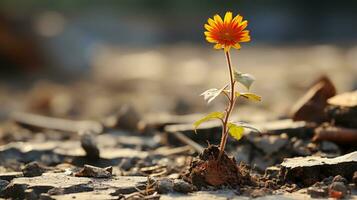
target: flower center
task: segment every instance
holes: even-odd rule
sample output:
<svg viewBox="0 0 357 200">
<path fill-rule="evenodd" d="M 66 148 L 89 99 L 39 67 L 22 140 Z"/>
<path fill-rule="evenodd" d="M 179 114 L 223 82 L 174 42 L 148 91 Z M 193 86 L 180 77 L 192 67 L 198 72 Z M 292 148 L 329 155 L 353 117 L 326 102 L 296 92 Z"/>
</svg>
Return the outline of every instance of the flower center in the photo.
<svg viewBox="0 0 357 200">
<path fill-rule="evenodd" d="M 224 32 L 222 35 L 222 39 L 225 40 L 232 40 L 232 37 L 230 33 L 228 32 Z"/>
</svg>

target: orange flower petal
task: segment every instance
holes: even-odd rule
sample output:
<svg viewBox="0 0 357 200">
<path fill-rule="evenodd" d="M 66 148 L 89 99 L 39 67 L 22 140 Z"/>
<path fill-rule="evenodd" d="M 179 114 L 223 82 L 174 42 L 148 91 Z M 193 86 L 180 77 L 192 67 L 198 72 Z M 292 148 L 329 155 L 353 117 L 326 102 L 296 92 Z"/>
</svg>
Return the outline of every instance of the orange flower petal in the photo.
<svg viewBox="0 0 357 200">
<path fill-rule="evenodd" d="M 206 36 L 212 36 L 212 33 L 208 31 L 205 31 L 204 34 Z"/>
<path fill-rule="evenodd" d="M 220 44 L 215 44 L 214 47 L 216 49 L 222 49 L 222 45 Z"/>
<path fill-rule="evenodd" d="M 234 17 L 232 21 L 239 23 L 241 23 L 242 19 L 243 19 L 242 16 L 238 15 L 235 17 Z"/>
<path fill-rule="evenodd" d="M 215 15 L 214 16 L 214 20 L 216 23 L 217 24 L 222 24 L 223 22 L 222 18 L 217 14 Z"/>
<path fill-rule="evenodd" d="M 217 26 L 216 25 L 216 23 L 213 19 L 209 18 L 208 20 L 208 24 L 213 27 Z"/>
<path fill-rule="evenodd" d="M 206 40 L 211 43 L 216 43 L 217 41 L 210 37 L 206 37 Z"/>
<path fill-rule="evenodd" d="M 224 19 L 224 23 L 227 24 L 229 24 L 232 20 L 232 12 L 226 12 Z"/>
<path fill-rule="evenodd" d="M 248 24 L 247 20 L 246 20 L 242 22 L 239 26 L 241 29 L 242 30 L 246 28 Z"/>
<path fill-rule="evenodd" d="M 213 29 L 213 27 L 209 26 L 211 25 L 205 24 L 204 26 L 207 31 L 212 31 Z"/>
<path fill-rule="evenodd" d="M 233 48 L 238 49 L 242 48 L 240 47 L 242 46 L 238 43 L 234 45 Z"/>
</svg>

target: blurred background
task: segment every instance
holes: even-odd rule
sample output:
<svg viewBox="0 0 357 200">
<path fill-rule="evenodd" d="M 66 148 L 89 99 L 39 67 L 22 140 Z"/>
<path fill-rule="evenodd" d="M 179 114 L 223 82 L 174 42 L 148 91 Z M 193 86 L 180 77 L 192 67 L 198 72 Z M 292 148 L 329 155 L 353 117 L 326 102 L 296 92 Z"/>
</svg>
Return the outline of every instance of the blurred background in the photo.
<svg viewBox="0 0 357 200">
<path fill-rule="evenodd" d="M 325 74 L 329 76 L 340 92 L 357 89 L 357 1 L 342 1 L 275 0 L 268 1 L 246 0 L 223 1 L 213 0 L 119 0 L 100 1 L 96 0 L 63 0 L 59 1 L 15 0 L 1 0 L 0 5 L 0 117 L 5 118 L 8 112 L 15 110 L 26 110 L 54 116 L 64 116 L 74 118 L 95 118 L 107 115 L 125 104 L 131 104 L 138 112 L 184 114 L 222 109 L 225 103 L 223 98 L 207 106 L 199 94 L 205 90 L 214 87 L 219 88 L 228 81 L 228 76 L 223 53 L 215 50 L 205 40 L 203 34 L 203 26 L 207 19 L 217 13 L 223 15 L 227 10 L 242 14 L 249 22 L 248 28 L 251 32 L 252 43 L 243 44 L 241 51 L 232 51 L 233 63 L 238 70 L 253 74 L 257 79 L 252 90 L 263 97 L 263 103 L 241 102 L 240 117 L 249 120 L 262 120 L 284 116 L 294 103 L 316 79 Z"/>
</svg>

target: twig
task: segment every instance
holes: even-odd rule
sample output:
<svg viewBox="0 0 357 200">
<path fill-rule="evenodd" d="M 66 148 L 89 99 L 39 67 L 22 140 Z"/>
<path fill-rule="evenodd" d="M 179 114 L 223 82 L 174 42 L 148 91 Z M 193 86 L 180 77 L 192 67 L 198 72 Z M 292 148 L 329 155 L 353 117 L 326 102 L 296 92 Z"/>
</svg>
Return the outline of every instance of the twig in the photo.
<svg viewBox="0 0 357 200">
<path fill-rule="evenodd" d="M 174 148 L 168 148 L 162 149 L 162 148 L 155 150 L 154 154 L 159 154 L 165 156 L 169 156 L 173 155 L 186 153 L 192 150 L 192 147 L 188 145 L 183 146 Z"/>
<path fill-rule="evenodd" d="M 27 113 L 17 112 L 15 112 L 10 115 L 11 119 L 20 124 L 33 127 L 36 128 L 49 129 L 62 131 L 67 132 L 75 132 L 77 133 L 81 131 L 88 130 L 92 131 L 96 133 L 100 133 L 103 131 L 103 127 L 99 122 L 86 120 L 87 121 L 78 121 L 56 118 Z"/>
<path fill-rule="evenodd" d="M 182 133 L 180 132 L 173 132 L 172 134 L 179 140 L 184 143 L 188 145 L 198 153 L 201 153 L 204 149 L 203 147 Z"/>
</svg>

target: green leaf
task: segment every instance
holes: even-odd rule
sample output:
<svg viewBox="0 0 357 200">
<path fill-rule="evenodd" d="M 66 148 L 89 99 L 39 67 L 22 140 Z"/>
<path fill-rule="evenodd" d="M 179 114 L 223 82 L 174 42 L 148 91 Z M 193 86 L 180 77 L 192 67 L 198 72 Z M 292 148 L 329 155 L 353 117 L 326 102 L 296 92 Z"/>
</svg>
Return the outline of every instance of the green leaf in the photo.
<svg viewBox="0 0 357 200">
<path fill-rule="evenodd" d="M 246 73 L 242 73 L 240 72 L 234 71 L 234 79 L 238 82 L 242 84 L 244 86 L 249 90 L 250 87 L 255 80 L 255 77 L 251 75 Z"/>
<path fill-rule="evenodd" d="M 248 100 L 257 101 L 261 101 L 261 97 L 260 96 L 253 93 L 241 93 L 237 92 L 234 94 L 238 97 L 241 96 L 247 98 Z"/>
<path fill-rule="evenodd" d="M 233 123 L 228 123 L 228 130 L 230 135 L 237 140 L 240 140 L 242 137 L 244 132 L 244 128 L 241 126 L 239 126 Z"/>
<path fill-rule="evenodd" d="M 226 85 L 221 88 L 222 89 L 217 89 L 215 88 L 209 89 L 202 93 L 200 96 L 203 96 L 205 101 L 207 101 L 208 104 L 214 100 L 218 95 L 219 97 L 219 93 L 220 95 L 224 89 L 229 85 L 227 83 Z"/>
<path fill-rule="evenodd" d="M 197 134 L 196 130 L 200 125 L 201 124 L 204 122 L 209 121 L 207 120 L 218 119 L 222 119 L 224 117 L 224 113 L 220 112 L 213 112 L 207 115 L 203 118 L 194 122 L 194 129 Z"/>
<path fill-rule="evenodd" d="M 261 133 L 261 131 L 249 124 L 244 122 L 233 122 L 234 125 L 235 123 L 235 125 L 250 129 L 259 133 Z"/>
</svg>

